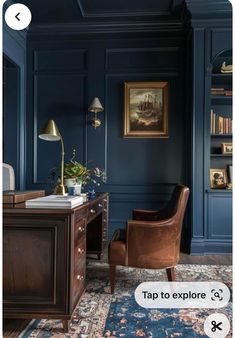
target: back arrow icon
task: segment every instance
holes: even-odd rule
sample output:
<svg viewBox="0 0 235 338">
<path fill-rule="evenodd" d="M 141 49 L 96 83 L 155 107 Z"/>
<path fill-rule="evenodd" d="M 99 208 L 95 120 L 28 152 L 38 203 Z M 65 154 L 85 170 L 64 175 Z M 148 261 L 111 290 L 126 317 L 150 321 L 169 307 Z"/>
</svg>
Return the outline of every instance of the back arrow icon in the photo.
<svg viewBox="0 0 235 338">
<path fill-rule="evenodd" d="M 18 13 L 17 14 L 15 17 L 19 22 L 20 20 L 18 16 L 20 15 L 20 14 L 20 12 Z"/>
</svg>

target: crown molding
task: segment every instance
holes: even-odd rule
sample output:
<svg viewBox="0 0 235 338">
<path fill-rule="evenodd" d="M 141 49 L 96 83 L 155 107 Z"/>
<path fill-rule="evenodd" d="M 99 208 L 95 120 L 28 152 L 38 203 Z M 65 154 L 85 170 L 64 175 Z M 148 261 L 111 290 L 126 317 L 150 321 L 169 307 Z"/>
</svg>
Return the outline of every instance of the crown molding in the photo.
<svg viewBox="0 0 235 338">
<path fill-rule="evenodd" d="M 78 6 L 81 14 L 83 18 L 87 19 L 92 18 L 92 19 L 97 18 L 107 18 L 112 19 L 110 18 L 129 17 L 150 17 L 154 16 L 161 17 L 171 16 L 177 6 L 182 6 L 182 0 L 170 0 L 168 8 L 165 10 L 137 10 L 139 11 L 125 9 L 125 11 L 119 10 L 116 11 L 112 10 L 100 11 L 94 12 L 90 12 L 86 11 L 82 2 L 82 0 L 76 0 Z"/>
<path fill-rule="evenodd" d="M 29 35 L 36 35 L 40 34 L 53 35 L 77 35 L 84 34 L 121 33 L 141 33 L 173 31 L 183 31 L 183 23 L 178 20 L 154 21 L 156 20 L 148 21 L 117 22 L 88 22 L 72 23 L 52 24 L 34 25 L 30 27 L 29 31 Z"/>
</svg>

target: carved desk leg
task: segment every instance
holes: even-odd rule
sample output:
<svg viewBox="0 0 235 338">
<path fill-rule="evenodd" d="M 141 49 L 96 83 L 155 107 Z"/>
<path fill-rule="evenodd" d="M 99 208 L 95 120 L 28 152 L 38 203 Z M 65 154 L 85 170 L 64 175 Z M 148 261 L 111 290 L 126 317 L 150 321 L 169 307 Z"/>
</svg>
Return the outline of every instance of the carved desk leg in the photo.
<svg viewBox="0 0 235 338">
<path fill-rule="evenodd" d="M 63 320 L 62 322 L 63 324 L 64 332 L 67 333 L 69 332 L 70 320 Z"/>
</svg>

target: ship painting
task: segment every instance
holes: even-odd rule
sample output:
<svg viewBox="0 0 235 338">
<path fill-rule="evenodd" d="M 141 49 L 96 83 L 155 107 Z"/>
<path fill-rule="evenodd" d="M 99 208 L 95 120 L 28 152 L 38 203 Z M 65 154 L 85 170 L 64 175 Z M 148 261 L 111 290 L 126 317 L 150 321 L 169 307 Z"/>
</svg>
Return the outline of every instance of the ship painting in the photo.
<svg viewBox="0 0 235 338">
<path fill-rule="evenodd" d="M 145 101 L 140 101 L 140 103 L 138 107 L 138 111 L 136 113 L 139 117 L 140 118 L 149 119 L 153 119 L 157 122 L 159 118 L 158 117 L 162 109 L 161 105 L 157 99 L 157 98 L 156 94 L 154 100 L 153 97 L 151 94 L 146 94 L 144 100 Z"/>
<path fill-rule="evenodd" d="M 168 82 L 147 81 L 145 82 L 125 82 L 125 87 L 124 122 L 124 137 L 164 138 L 168 138 L 168 116 L 169 86 Z"/>
<path fill-rule="evenodd" d="M 146 90 L 142 90 L 134 89 L 130 96 L 130 110 L 131 114 L 130 123 L 130 129 L 134 130 L 146 129 L 145 130 L 153 129 L 157 130 L 162 128 L 162 119 L 163 115 L 162 106 L 162 89 Z"/>
</svg>

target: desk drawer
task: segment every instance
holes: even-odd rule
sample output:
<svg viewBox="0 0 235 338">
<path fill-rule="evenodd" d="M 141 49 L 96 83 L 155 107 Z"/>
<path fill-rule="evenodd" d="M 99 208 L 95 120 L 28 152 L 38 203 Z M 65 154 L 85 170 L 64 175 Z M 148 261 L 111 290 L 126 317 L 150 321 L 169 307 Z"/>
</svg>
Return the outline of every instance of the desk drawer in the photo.
<svg viewBox="0 0 235 338">
<path fill-rule="evenodd" d="M 73 284 L 73 296 L 72 300 L 73 308 L 76 306 L 79 299 L 81 295 L 84 290 L 85 286 L 85 277 L 86 267 L 85 263 L 78 267 L 75 267 L 74 271 Z"/>
<path fill-rule="evenodd" d="M 89 207 L 88 212 L 88 223 L 92 220 L 99 214 L 103 211 L 103 205 L 102 201 L 97 201 L 99 202 L 94 203 Z"/>
<path fill-rule="evenodd" d="M 77 267 L 85 264 L 86 254 L 86 240 L 84 235 L 76 244 L 75 242 L 74 253 L 74 266 L 76 271 Z"/>
<path fill-rule="evenodd" d="M 80 220 L 75 223 L 74 230 L 74 240 L 75 246 L 76 246 L 78 242 L 81 238 L 85 236 L 86 232 L 86 219 L 82 219 Z"/>
</svg>

